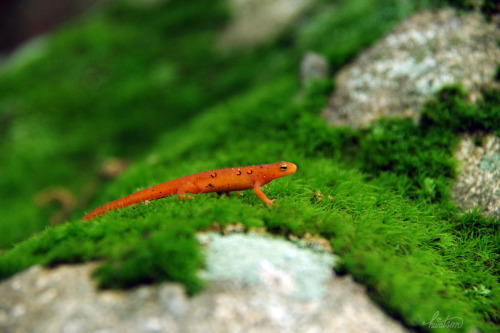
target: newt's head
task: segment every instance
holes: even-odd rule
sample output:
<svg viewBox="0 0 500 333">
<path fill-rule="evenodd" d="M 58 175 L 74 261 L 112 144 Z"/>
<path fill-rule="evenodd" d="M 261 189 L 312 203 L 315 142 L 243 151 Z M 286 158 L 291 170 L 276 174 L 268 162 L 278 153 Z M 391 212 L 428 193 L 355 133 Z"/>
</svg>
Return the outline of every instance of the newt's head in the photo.
<svg viewBox="0 0 500 333">
<path fill-rule="evenodd" d="M 274 179 L 283 177 L 289 175 L 293 174 L 297 171 L 297 167 L 294 163 L 282 161 L 283 162 L 279 162 L 270 164 L 263 164 L 250 167 L 254 170 L 247 172 L 250 174 L 255 171 L 252 178 L 253 183 L 260 186 L 264 185 L 268 183 Z"/>
<path fill-rule="evenodd" d="M 283 177 L 295 173 L 297 169 L 297 167 L 294 163 L 282 161 L 277 163 L 271 164 L 275 178 Z"/>
</svg>

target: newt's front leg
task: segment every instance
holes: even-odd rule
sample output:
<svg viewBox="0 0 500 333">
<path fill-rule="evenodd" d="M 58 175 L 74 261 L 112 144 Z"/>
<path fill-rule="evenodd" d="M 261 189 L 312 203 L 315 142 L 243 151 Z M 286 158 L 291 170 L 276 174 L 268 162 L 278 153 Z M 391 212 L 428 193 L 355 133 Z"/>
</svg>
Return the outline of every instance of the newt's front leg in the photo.
<svg viewBox="0 0 500 333">
<path fill-rule="evenodd" d="M 187 182 L 183 183 L 177 190 L 177 194 L 180 200 L 184 202 L 186 195 L 185 193 L 191 193 L 196 194 L 200 192 L 202 190 L 197 186 L 188 180 Z M 189 195 L 188 194 L 188 199 L 193 199 L 195 198 Z"/>
<path fill-rule="evenodd" d="M 271 200 L 267 198 L 267 197 L 262 191 L 260 187 L 261 186 L 256 185 L 255 186 L 253 189 L 257 196 L 267 204 L 268 206 L 271 205 L 271 206 L 275 204 L 272 203 L 277 199 L 273 199 Z"/>
</svg>

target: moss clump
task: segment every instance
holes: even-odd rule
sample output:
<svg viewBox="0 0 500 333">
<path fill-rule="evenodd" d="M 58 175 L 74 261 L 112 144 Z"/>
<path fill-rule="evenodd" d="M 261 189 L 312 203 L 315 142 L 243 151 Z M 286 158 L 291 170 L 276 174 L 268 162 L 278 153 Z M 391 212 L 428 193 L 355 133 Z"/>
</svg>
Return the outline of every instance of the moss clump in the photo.
<svg viewBox="0 0 500 333">
<path fill-rule="evenodd" d="M 439 5 L 449 5 L 466 11 L 473 10 L 479 10 L 482 12 L 486 19 L 491 20 L 493 16 L 499 14 L 500 10 L 498 6 L 498 2 L 495 0 L 484 0 L 480 1 L 470 0 L 435 0 L 434 2 Z"/>
<path fill-rule="evenodd" d="M 486 131 L 500 134 L 500 119 L 498 115 L 500 112 L 500 98 L 497 90 L 488 89 L 482 92 L 483 98 L 475 104 L 472 104 L 467 101 L 467 93 L 459 86 L 451 86 L 443 88 L 439 91 L 435 100 L 427 103 L 422 112 L 422 124 L 424 129 L 429 129 L 438 128 L 455 134 L 467 131 L 471 132 L 478 131 Z"/>
<path fill-rule="evenodd" d="M 309 233 L 329 238 L 335 251 L 342 259 L 340 270 L 354 275 L 357 280 L 369 286 L 371 295 L 392 314 L 403 319 L 408 326 L 424 328 L 422 324 L 431 319 L 437 308 L 442 313 L 462 317 L 467 327 L 473 325 L 489 330 L 498 318 L 498 272 L 496 268 L 498 253 L 496 230 L 498 223 L 492 220 L 479 220 L 478 216 L 461 217 L 443 198 L 430 205 L 424 197 L 407 198 L 395 186 L 408 177 L 389 170 L 384 175 L 369 181 L 355 166 L 363 160 L 355 157 L 373 133 L 357 134 L 345 129 L 329 128 L 315 116 L 327 97 L 322 89 L 310 89 L 301 100 L 294 100 L 298 87 L 286 78 L 210 110 L 187 125 L 165 135 L 155 150 L 155 159 L 136 165 L 107 190 L 98 201 L 102 203 L 120 196 L 134 189 L 202 170 L 285 159 L 295 162 L 299 169 L 295 175 L 269 183 L 264 190 L 270 198 L 276 198 L 278 205 L 269 209 L 249 190 L 240 197 L 219 198 L 214 194 L 199 195 L 194 201 L 179 202 L 176 196 L 112 212 L 88 223 L 74 221 L 46 231 L 17 246 L 0 257 L 0 274 L 4 277 L 35 263 L 52 264 L 98 259 L 104 262 L 94 273 L 104 287 L 125 287 L 164 280 L 182 281 L 190 292 L 196 292 L 202 284 L 195 272 L 203 265 L 193 233 L 207 228 L 212 224 L 240 223 L 247 227 L 264 227 L 275 234 L 302 236 Z M 187 140 L 174 140 L 183 133 L 191 133 Z M 263 119 L 258 126 L 251 125 Z"/>
<path fill-rule="evenodd" d="M 209 106 L 218 104 L 240 93 L 296 73 L 301 56 L 309 50 L 327 54 L 330 62 L 341 65 L 366 45 L 377 39 L 400 19 L 418 7 L 418 3 L 408 6 L 393 0 L 373 2 L 363 0 L 338 2 L 335 6 L 317 1 L 301 21 L 285 30 L 276 43 L 231 55 L 217 53 L 215 45 L 220 32 L 227 24 L 229 17 L 224 1 L 197 0 L 188 2 L 167 1 L 148 6 L 126 3 L 114 3 L 65 27 L 47 39 L 45 46 L 25 64 L 5 69 L 0 77 L 0 190 L 0 248 L 7 248 L 46 226 L 50 217 L 60 209 L 57 204 L 38 206 L 32 199 L 49 188 L 61 187 L 67 190 L 74 210 L 86 207 L 101 184 L 97 178 L 97 170 L 109 156 L 130 159 L 139 159 L 154 152 L 149 148 L 162 133 L 175 129 Z M 390 20 L 379 20 L 381 13 L 393 13 Z"/>
<path fill-rule="evenodd" d="M 497 90 L 484 90 L 483 99 L 474 104 L 467 102 L 467 95 L 460 86 L 450 86 L 442 89 L 436 94 L 436 98 L 426 103 L 421 112 L 421 118 L 419 126 L 409 119 L 381 119 L 360 135 L 360 166 L 362 170 L 377 176 L 388 172 L 400 176 L 399 181 L 395 186 L 412 198 L 420 197 L 434 202 L 439 201 L 443 203 L 450 199 L 448 191 L 455 174 L 456 164 L 452 156 L 461 133 L 481 131 L 496 133 L 500 133 L 499 103 L 500 95 Z"/>
<path fill-rule="evenodd" d="M 111 215 L 100 220 L 86 223 L 77 221 L 46 230 L 27 242 L 19 244 L 12 250 L 1 256 L 0 276 L 7 276 L 33 264 L 40 264 L 52 266 L 62 263 L 74 263 L 92 260 L 106 260 L 95 272 L 101 287 L 126 288 L 142 283 L 150 283 L 165 280 L 178 280 L 183 281 L 189 294 L 198 291 L 202 282 L 195 276 L 202 261 L 198 248 L 198 244 L 193 234 L 196 226 L 189 223 L 178 224 L 165 222 L 163 218 L 158 217 L 146 220 L 129 218 L 126 223 L 117 223 Z"/>
<path fill-rule="evenodd" d="M 82 212 L 60 226 L 50 227 L 0 255 L 0 278 L 7 277 L 34 264 L 52 265 L 100 260 L 95 275 L 102 287 L 127 287 L 166 280 L 181 281 L 192 294 L 203 285 L 196 273 L 204 261 L 193 234 L 214 224 L 240 223 L 248 228 L 261 226 L 276 234 L 302 236 L 307 233 L 326 237 L 343 260 L 338 270 L 349 273 L 367 286 L 373 298 L 408 326 L 424 330 L 436 311 L 464 319 L 464 330 L 475 325 L 485 331 L 494 331 L 500 319 L 500 288 L 498 280 L 498 222 L 474 214 L 461 214 L 451 205 L 447 194 L 455 166 L 450 154 L 459 132 L 479 129 L 497 131 L 498 91 L 486 92 L 484 101 L 469 106 L 459 88 L 445 90 L 424 108 L 420 126 L 403 119 L 382 119 L 365 131 L 328 127 L 318 116 L 332 88 L 330 81 L 318 81 L 304 88 L 298 86 L 294 70 L 304 50 L 310 48 L 326 54 L 333 65 L 338 66 L 390 28 L 392 22 L 372 22 L 367 12 L 356 12 L 357 8 L 393 12 L 402 17 L 418 6 L 398 1 L 355 1 L 364 6 L 353 8 L 347 1 L 338 3 L 335 9 L 341 19 L 325 16 L 316 22 L 314 18 L 330 4 L 318 3 L 301 23 L 285 32 L 275 47 L 265 46 L 234 57 L 213 54 L 212 43 L 216 30 L 224 20 L 223 8 L 207 8 L 209 1 L 190 2 L 169 1 L 155 9 L 143 9 L 139 17 L 130 5 L 119 5 L 104 16 L 76 26 L 56 39 L 57 50 L 71 52 L 71 65 L 85 69 L 60 78 L 63 90 L 36 84 L 18 98 L 14 97 L 31 78 L 51 77 L 42 65 L 56 63 L 50 56 L 0 78 L 0 103 L 5 111 L 13 107 L 5 136 L 12 145 L 0 145 L 2 175 L 0 183 L 3 246 L 42 227 L 47 217 L 28 205 L 27 198 L 46 185 L 65 181 L 77 190 L 91 178 L 88 171 L 77 174 L 108 154 L 128 154 L 138 161 L 116 181 L 100 189 L 87 210 L 139 189 L 202 170 L 289 160 L 299 165 L 295 175 L 270 182 L 263 191 L 271 198 L 277 198 L 277 206 L 268 209 L 251 191 L 229 198 L 208 194 L 181 203 L 175 196 L 111 212 L 88 223 L 79 222 Z M 66 110 L 76 110 L 74 135 L 61 140 L 71 119 Z M 104 95 L 81 74 L 90 69 L 90 82 L 103 82 Z M 357 13 L 348 27 L 344 25 L 352 10 Z M 359 36 L 358 24 L 371 33 Z M 126 51 L 139 44 L 144 52 Z M 191 23 L 185 31 L 181 27 L 184 19 Z M 85 85 L 84 93 L 71 89 Z M 198 23 L 199 10 L 206 10 Z M 325 44 L 323 36 L 334 36 Z M 146 112 L 143 119 L 137 111 Z"/>
<path fill-rule="evenodd" d="M 452 178 L 455 174 L 455 164 L 451 155 L 452 143 L 455 138 L 449 130 L 443 132 L 436 129 L 430 130 L 423 127 L 417 127 L 411 119 L 381 119 L 368 130 L 361 141 L 360 157 L 363 170 L 375 175 L 379 175 L 385 172 L 390 172 L 402 177 L 401 190 L 411 198 L 421 197 L 433 201 L 440 201 L 443 197 L 448 199 L 448 189 Z"/>
</svg>

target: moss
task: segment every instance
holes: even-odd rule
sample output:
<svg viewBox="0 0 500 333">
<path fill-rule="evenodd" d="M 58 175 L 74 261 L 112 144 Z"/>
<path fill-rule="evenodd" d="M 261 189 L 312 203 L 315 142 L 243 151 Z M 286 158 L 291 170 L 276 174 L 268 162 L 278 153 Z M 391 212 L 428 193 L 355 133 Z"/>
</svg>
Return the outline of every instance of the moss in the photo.
<svg viewBox="0 0 500 333">
<path fill-rule="evenodd" d="M 455 175 L 456 163 L 453 159 L 452 154 L 458 142 L 458 138 L 461 133 L 481 131 L 499 133 L 500 128 L 499 111 L 498 107 L 500 95 L 497 90 L 484 90 L 483 99 L 475 104 L 467 102 L 467 94 L 460 86 L 456 85 L 442 88 L 436 95 L 435 99 L 426 103 L 422 110 L 420 121 L 418 125 L 409 119 L 381 119 L 360 135 L 360 151 L 359 156 L 361 169 L 376 176 L 389 172 L 401 176 L 399 183 L 394 185 L 402 190 L 411 198 L 419 197 L 432 201 L 446 202 L 449 198 L 448 190 Z"/>
<path fill-rule="evenodd" d="M 420 5 L 414 4 L 410 6 L 391 0 L 372 3 L 360 0 L 353 6 L 350 1 L 339 2 L 334 8 L 320 1 L 295 25 L 288 28 L 276 42 L 233 55 L 220 55 L 214 47 L 219 31 L 225 26 L 229 16 L 222 1 L 198 0 L 194 2 L 169 1 L 150 6 L 121 3 L 112 4 L 67 26 L 48 38 L 44 48 L 28 62 L 5 70 L 0 78 L 0 129 L 0 154 L 4 157 L 0 162 L 0 198 L 5 204 L 0 207 L 0 213 L 10 224 L 0 223 L 0 248 L 6 248 L 44 227 L 51 216 L 57 212 L 57 206 L 36 206 L 32 199 L 49 187 L 63 187 L 71 193 L 74 207 L 86 206 L 94 191 L 101 183 L 97 178 L 96 172 L 109 155 L 135 160 L 151 152 L 148 148 L 163 132 L 171 130 L 184 123 L 206 107 L 254 87 L 294 73 L 303 54 L 311 49 L 326 55 L 335 68 L 344 63 L 364 46 L 377 39 L 403 17 Z M 317 142 L 326 152 L 331 144 Z M 391 20 L 381 20 L 380 15 L 390 16 Z M 332 140 L 339 134 L 331 132 Z"/>
<path fill-rule="evenodd" d="M 490 20 L 494 19 L 492 18 L 499 13 L 498 2 L 495 0 L 484 0 L 480 1 L 472 0 L 437 0 L 436 3 L 442 5 L 449 5 L 455 7 L 459 9 L 468 11 L 473 10 L 478 10 L 482 12 L 486 19 Z"/>
<path fill-rule="evenodd" d="M 6 222 L 0 224 L 0 248 L 5 248 L 37 231 L 42 229 L 57 208 L 36 206 L 33 199 L 47 187 L 63 187 L 72 193 L 73 207 L 88 204 L 78 199 L 93 191 L 89 185 L 97 182 L 96 171 L 108 157 L 133 158 L 142 155 L 159 134 L 187 120 L 204 107 L 238 90 L 228 82 L 213 85 L 212 77 L 224 71 L 224 66 L 213 51 L 217 32 L 228 17 L 221 1 L 198 1 L 196 6 L 177 1 L 169 1 L 149 8 L 125 4 L 114 4 L 102 11 L 71 24 L 50 37 L 38 56 L 21 66 L 3 71 L 0 80 L 0 122 L 4 129 L 0 133 L 0 174 L 0 197 L 3 203 L 0 212 Z M 238 88 L 244 87 L 246 81 L 242 79 Z"/>
<path fill-rule="evenodd" d="M 391 172 L 395 177 L 379 177 L 369 181 L 354 167 L 361 160 L 354 158 L 344 162 L 344 151 L 362 150 L 373 135 L 390 138 L 393 134 L 381 133 L 357 136 L 344 129 L 334 129 L 314 120 L 319 107 L 327 99 L 322 89 L 313 89 L 300 100 L 294 100 L 298 87 L 285 78 L 205 112 L 187 125 L 164 135 L 162 141 L 151 150 L 156 152 L 155 165 L 148 162 L 136 165 L 102 195 L 98 202 L 108 201 L 136 188 L 202 170 L 239 164 L 243 165 L 285 159 L 297 163 L 299 169 L 296 175 L 271 182 L 265 189 L 267 196 L 277 199 L 278 205 L 269 210 L 250 190 L 239 197 L 217 198 L 215 194 L 199 195 L 196 200 L 181 202 L 172 197 L 112 212 L 88 223 L 73 221 L 58 227 L 49 229 L 0 256 L 0 274 L 4 277 L 35 263 L 52 265 L 64 262 L 77 262 L 97 259 L 104 262 L 94 273 L 103 287 L 126 287 L 165 280 L 181 280 L 192 294 L 203 285 L 196 273 L 203 263 L 193 233 L 214 224 L 240 223 L 248 227 L 264 227 L 274 234 L 303 236 L 306 232 L 327 237 L 343 260 L 341 268 L 369 287 L 372 297 L 411 327 L 422 327 L 422 323 L 431 319 L 437 309 L 444 313 L 463 318 L 468 326 L 475 325 L 488 330 L 489 325 L 497 320 L 498 295 L 498 273 L 495 269 L 498 255 L 496 230 L 498 223 L 471 216 L 462 218 L 445 204 L 426 204 L 423 198 L 409 199 L 393 188 L 400 180 L 398 172 Z M 405 130 L 413 133 L 415 126 L 403 123 Z M 190 133 L 188 140 L 175 140 L 183 133 Z M 258 126 L 251 125 L 261 119 L 265 116 Z"/>
<path fill-rule="evenodd" d="M 321 3 L 310 11 L 310 17 L 304 17 L 305 23 L 297 33 L 297 46 L 306 51 L 313 50 L 323 53 L 329 60 L 330 66 L 335 70 L 339 69 L 355 56 L 359 50 L 368 46 L 375 40 L 386 33 L 403 18 L 409 15 L 426 4 L 426 1 L 376 1 L 353 0 L 349 1 L 317 1 Z"/>
<path fill-rule="evenodd" d="M 476 104 L 468 103 L 466 94 L 460 86 L 450 86 L 442 89 L 435 100 L 427 103 L 422 112 L 422 124 L 427 128 L 439 127 L 451 132 L 456 133 L 467 131 L 485 131 L 498 133 L 500 126 L 500 121 L 498 117 L 499 107 L 498 108 L 499 96 L 498 91 L 489 89 L 482 92 L 483 98 Z"/>
<path fill-rule="evenodd" d="M 448 197 L 448 189 L 452 178 L 455 174 L 455 164 L 451 156 L 452 144 L 455 138 L 450 131 L 429 130 L 423 127 L 417 127 L 411 119 L 381 119 L 371 128 L 367 131 L 362 139 L 360 155 L 363 170 L 375 175 L 385 172 L 390 172 L 402 176 L 409 180 L 408 187 L 405 193 L 412 198 L 419 197 L 426 198 L 432 201 L 437 201 Z"/>
<path fill-rule="evenodd" d="M 107 260 L 95 272 L 102 287 L 131 287 L 141 283 L 148 283 L 166 280 L 183 280 L 189 293 L 199 290 L 201 282 L 195 275 L 202 261 L 198 249 L 198 245 L 193 235 L 193 225 L 188 223 L 183 224 L 163 223 L 169 218 L 164 216 L 150 219 L 146 222 L 128 218 L 126 223 L 117 223 L 112 217 L 102 219 L 98 222 L 92 222 L 86 223 L 77 221 L 65 224 L 57 228 L 47 229 L 29 242 L 20 244 L 2 256 L 1 276 L 9 275 L 18 270 L 35 263 L 53 266 L 62 263 L 73 263 L 92 260 Z M 19 256 L 23 258 L 21 262 L 17 260 Z"/>
<path fill-rule="evenodd" d="M 276 46 L 267 45 L 235 56 L 217 55 L 212 49 L 217 30 L 226 22 L 223 6 L 200 0 L 195 2 L 168 1 L 156 8 L 139 9 L 122 3 L 89 20 L 77 23 L 54 37 L 48 54 L 0 78 L 0 99 L 4 144 L 0 144 L 2 178 L 0 182 L 2 205 L 0 226 L 3 248 L 43 227 L 50 211 L 31 207 L 28 198 L 45 186 L 62 183 L 77 193 L 93 178 L 90 171 L 108 154 L 133 157 L 134 165 L 115 181 L 100 187 L 86 210 L 150 185 L 203 170 L 288 160 L 299 165 L 297 174 L 268 183 L 263 191 L 278 204 L 269 209 L 250 191 L 229 198 L 206 194 L 186 203 L 172 197 L 114 211 L 87 223 L 78 221 L 84 212 L 79 211 L 65 224 L 47 228 L 0 255 L 0 278 L 5 278 L 33 264 L 53 265 L 99 260 L 95 276 L 103 288 L 124 288 L 167 280 L 181 281 L 190 293 L 196 293 L 203 285 L 197 274 L 204 261 L 193 233 L 216 224 L 240 223 L 247 227 L 264 227 L 272 233 L 287 236 L 320 235 L 328 239 L 343 262 L 337 270 L 348 273 L 367 286 L 371 296 L 390 313 L 409 326 L 422 330 L 438 309 L 442 314 L 463 318 L 466 329 L 475 325 L 485 331 L 494 331 L 500 307 L 498 275 L 498 221 L 483 218 L 477 213 L 461 215 L 449 201 L 448 191 L 456 166 L 450 155 L 460 132 L 477 130 L 498 131 L 498 91 L 485 91 L 484 100 L 471 106 L 459 86 L 446 89 L 424 107 L 420 126 L 403 119 L 382 119 L 365 131 L 328 127 L 319 116 L 333 86 L 327 79 L 300 88 L 294 71 L 304 50 L 311 49 L 325 54 L 335 69 L 385 32 L 399 19 L 419 6 L 397 1 L 370 1 L 340 2 L 333 7 L 320 1 L 298 24 L 285 32 Z M 385 14 L 395 19 L 380 23 Z M 376 19 L 366 13 L 376 12 Z M 69 69 L 61 75 L 60 67 Z"/>
</svg>

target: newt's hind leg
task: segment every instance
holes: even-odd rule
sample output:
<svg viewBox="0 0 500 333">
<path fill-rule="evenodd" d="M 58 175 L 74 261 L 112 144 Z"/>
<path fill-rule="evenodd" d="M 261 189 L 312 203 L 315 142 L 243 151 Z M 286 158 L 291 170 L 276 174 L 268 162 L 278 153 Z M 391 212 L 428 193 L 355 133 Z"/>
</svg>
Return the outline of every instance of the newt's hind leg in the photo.
<svg viewBox="0 0 500 333">
<path fill-rule="evenodd" d="M 184 183 L 177 189 L 177 194 L 180 200 L 183 202 L 186 196 L 185 192 L 186 193 L 191 193 L 196 194 L 200 192 L 201 190 L 200 188 L 191 182 L 188 181 Z M 194 197 L 187 195 L 188 200 L 189 199 L 194 199 Z"/>
</svg>

